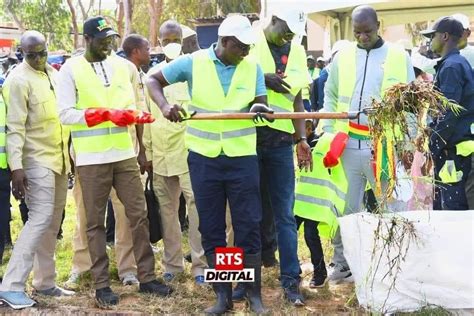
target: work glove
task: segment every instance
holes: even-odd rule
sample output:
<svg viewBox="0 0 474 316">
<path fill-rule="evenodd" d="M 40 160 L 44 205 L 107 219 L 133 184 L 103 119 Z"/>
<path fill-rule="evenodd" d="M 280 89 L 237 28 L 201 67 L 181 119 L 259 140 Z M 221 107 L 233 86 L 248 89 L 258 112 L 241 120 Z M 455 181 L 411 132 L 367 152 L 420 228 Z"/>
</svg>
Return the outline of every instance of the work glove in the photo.
<svg viewBox="0 0 474 316">
<path fill-rule="evenodd" d="M 347 133 L 340 132 L 335 135 L 335 136 L 331 142 L 329 150 L 323 159 L 323 163 L 326 168 L 331 168 L 337 166 L 339 162 L 339 159 L 344 151 L 345 148 L 349 137 Z"/>
<path fill-rule="evenodd" d="M 108 117 L 111 122 L 120 127 L 124 127 L 135 123 L 136 119 L 136 115 L 134 110 L 133 110 L 132 110 L 110 109 L 108 113 Z"/>
<path fill-rule="evenodd" d="M 272 109 L 264 104 L 260 103 L 257 103 L 253 104 L 249 111 L 251 113 L 256 113 L 256 114 L 253 119 L 255 123 L 259 123 L 259 119 L 262 123 L 265 119 L 266 120 L 270 122 L 273 122 L 274 120 L 273 118 L 269 118 L 263 113 L 274 113 L 273 109 Z"/>
<path fill-rule="evenodd" d="M 134 124 L 152 123 L 155 120 L 150 113 L 138 110 L 128 109 L 127 110 L 117 109 L 94 108 L 92 109 L 87 109 L 85 112 L 85 119 L 88 127 L 92 127 L 104 122 L 109 121 L 113 122 L 116 125 L 122 127 Z"/>
<path fill-rule="evenodd" d="M 109 120 L 108 115 L 109 109 L 103 108 L 89 108 L 91 109 L 86 109 L 85 112 L 84 116 L 88 127 L 92 127 Z"/>
<path fill-rule="evenodd" d="M 155 121 L 155 119 L 152 115 L 151 113 L 143 111 L 137 110 L 128 110 L 130 111 L 134 111 L 135 121 L 136 124 L 140 124 L 151 123 Z"/>
</svg>

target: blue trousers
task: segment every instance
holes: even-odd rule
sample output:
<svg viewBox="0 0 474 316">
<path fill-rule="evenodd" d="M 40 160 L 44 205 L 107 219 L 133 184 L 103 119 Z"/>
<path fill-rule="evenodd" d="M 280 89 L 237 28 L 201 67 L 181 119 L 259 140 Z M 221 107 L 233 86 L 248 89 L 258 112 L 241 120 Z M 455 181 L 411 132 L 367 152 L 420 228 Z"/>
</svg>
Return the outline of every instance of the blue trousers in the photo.
<svg viewBox="0 0 474 316">
<path fill-rule="evenodd" d="M 279 252 L 281 283 L 282 287 L 289 287 L 292 283 L 300 281 L 300 268 L 297 253 L 297 232 L 296 223 L 293 212 L 295 185 L 295 179 L 293 155 L 293 149 L 291 145 L 273 148 L 267 147 L 258 147 L 257 149 L 260 171 L 261 183 L 267 188 L 270 205 L 263 207 L 263 216 L 272 216 L 267 214 L 272 211 L 273 215 Z M 262 227 L 262 231 L 268 231 L 267 227 Z"/>
<path fill-rule="evenodd" d="M 260 223 L 262 216 L 259 183 L 259 176 L 257 156 L 229 157 L 222 155 L 215 158 L 210 158 L 191 151 L 188 157 L 188 162 L 192 188 L 194 193 L 195 201 L 199 218 L 199 228 L 203 248 L 206 256 L 213 254 L 216 247 L 226 247 L 226 223 L 225 219 L 226 213 L 226 201 L 229 202 L 234 233 L 235 246 L 243 248 L 245 254 L 256 254 L 261 252 L 260 233 Z"/>
<path fill-rule="evenodd" d="M 6 169 L 0 169 L 0 263 L 2 262 L 4 249 L 5 245 L 8 240 L 10 236 L 10 227 L 9 223 L 11 218 L 10 203 L 10 172 Z"/>
</svg>

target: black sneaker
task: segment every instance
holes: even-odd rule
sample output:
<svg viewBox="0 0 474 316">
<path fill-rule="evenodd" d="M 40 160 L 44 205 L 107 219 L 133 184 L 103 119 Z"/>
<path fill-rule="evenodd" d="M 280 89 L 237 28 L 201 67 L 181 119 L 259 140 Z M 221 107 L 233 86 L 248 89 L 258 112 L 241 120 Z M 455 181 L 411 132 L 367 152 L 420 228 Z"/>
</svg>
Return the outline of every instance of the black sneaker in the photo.
<svg viewBox="0 0 474 316">
<path fill-rule="evenodd" d="M 154 294 L 159 296 L 163 296 L 164 297 L 169 295 L 173 292 L 172 288 L 162 283 L 157 280 L 155 280 L 148 282 L 144 283 L 140 283 L 139 288 L 139 292 L 144 293 Z"/>
<path fill-rule="evenodd" d="M 99 306 L 104 307 L 115 305 L 119 304 L 119 296 L 114 293 L 111 289 L 110 287 L 105 287 L 107 288 L 97 289 L 96 292 L 95 296 Z"/>
<path fill-rule="evenodd" d="M 305 305 L 303 296 L 300 292 L 299 287 L 299 282 L 293 282 L 289 287 L 283 288 L 284 292 L 285 299 L 290 303 L 295 306 L 303 306 Z"/>
<path fill-rule="evenodd" d="M 314 272 L 313 276 L 309 284 L 309 287 L 312 288 L 323 288 L 327 280 L 327 275 L 319 273 Z"/>
</svg>

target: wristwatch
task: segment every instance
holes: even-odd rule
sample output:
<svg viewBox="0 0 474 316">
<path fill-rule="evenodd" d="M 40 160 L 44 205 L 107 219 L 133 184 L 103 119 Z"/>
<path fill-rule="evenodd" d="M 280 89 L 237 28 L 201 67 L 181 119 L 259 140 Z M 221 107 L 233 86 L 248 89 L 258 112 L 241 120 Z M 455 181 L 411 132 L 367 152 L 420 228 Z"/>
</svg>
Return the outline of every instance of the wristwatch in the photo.
<svg viewBox="0 0 474 316">
<path fill-rule="evenodd" d="M 307 137 L 303 136 L 301 137 L 296 140 L 296 144 L 297 144 L 304 140 L 305 142 L 307 139 Z"/>
</svg>

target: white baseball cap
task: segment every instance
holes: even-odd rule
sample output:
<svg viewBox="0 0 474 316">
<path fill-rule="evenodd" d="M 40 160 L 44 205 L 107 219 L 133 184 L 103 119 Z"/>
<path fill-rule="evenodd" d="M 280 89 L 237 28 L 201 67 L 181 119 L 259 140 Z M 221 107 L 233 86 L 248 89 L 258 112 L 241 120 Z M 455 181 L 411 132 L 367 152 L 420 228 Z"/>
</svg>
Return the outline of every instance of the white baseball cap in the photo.
<svg viewBox="0 0 474 316">
<path fill-rule="evenodd" d="M 465 15 L 460 13 L 456 13 L 458 14 L 453 14 L 451 17 L 460 22 L 465 30 L 470 28 L 470 21 L 468 17 L 468 16 Z"/>
<path fill-rule="evenodd" d="M 244 44 L 249 45 L 253 44 L 257 42 L 257 37 L 254 31 L 248 18 L 241 15 L 232 15 L 225 18 L 218 28 L 218 36 L 232 36 L 236 38 Z"/>
<path fill-rule="evenodd" d="M 306 20 L 307 16 L 305 12 L 299 10 L 289 9 L 284 10 L 276 11 L 273 15 L 277 17 L 286 22 L 290 30 L 297 35 L 306 35 L 306 29 L 305 31 L 306 24 Z"/>
<path fill-rule="evenodd" d="M 184 39 L 191 36 L 196 34 L 196 32 L 189 27 L 185 25 L 181 24 L 182 34 L 182 38 Z"/>
</svg>

